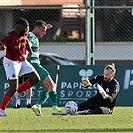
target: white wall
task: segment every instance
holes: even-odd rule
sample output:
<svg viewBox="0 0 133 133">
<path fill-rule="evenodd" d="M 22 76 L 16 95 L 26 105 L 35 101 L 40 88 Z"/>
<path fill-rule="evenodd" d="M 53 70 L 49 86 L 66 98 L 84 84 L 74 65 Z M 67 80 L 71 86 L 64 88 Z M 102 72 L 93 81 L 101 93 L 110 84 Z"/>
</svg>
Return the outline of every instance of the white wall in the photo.
<svg viewBox="0 0 133 133">
<path fill-rule="evenodd" d="M 95 59 L 98 60 L 129 60 L 133 59 L 133 43 L 131 42 L 98 42 L 95 45 Z M 58 54 L 66 58 L 74 60 L 85 60 L 86 54 L 86 47 L 85 43 L 81 42 L 77 42 L 79 43 L 41 43 L 40 50 L 40 52 L 50 52 Z"/>
</svg>

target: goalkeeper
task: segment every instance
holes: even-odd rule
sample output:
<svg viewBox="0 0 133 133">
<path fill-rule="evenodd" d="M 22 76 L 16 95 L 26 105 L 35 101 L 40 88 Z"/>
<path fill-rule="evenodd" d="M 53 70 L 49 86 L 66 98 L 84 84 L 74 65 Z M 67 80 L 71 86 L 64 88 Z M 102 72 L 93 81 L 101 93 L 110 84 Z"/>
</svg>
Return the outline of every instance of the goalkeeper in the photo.
<svg viewBox="0 0 133 133">
<path fill-rule="evenodd" d="M 115 67 L 114 63 L 113 63 L 106 66 L 105 66 L 103 75 L 98 75 L 89 81 L 88 79 L 83 79 L 82 82 L 83 86 L 86 88 L 91 86 L 95 84 L 97 84 L 97 89 L 98 87 L 97 93 L 96 95 L 92 97 L 85 101 L 81 102 L 78 106 L 78 111 L 75 113 L 78 115 L 98 114 L 111 114 L 113 113 L 113 109 L 115 105 L 117 96 L 120 88 L 118 81 L 115 79 L 114 78 L 116 70 Z"/>
</svg>

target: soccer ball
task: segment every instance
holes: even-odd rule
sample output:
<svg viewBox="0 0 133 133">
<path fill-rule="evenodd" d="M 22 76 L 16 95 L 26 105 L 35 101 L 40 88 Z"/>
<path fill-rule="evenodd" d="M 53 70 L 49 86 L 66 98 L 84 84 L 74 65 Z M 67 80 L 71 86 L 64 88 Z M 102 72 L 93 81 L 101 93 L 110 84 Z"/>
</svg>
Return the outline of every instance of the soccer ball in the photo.
<svg viewBox="0 0 133 133">
<path fill-rule="evenodd" d="M 65 105 L 65 109 L 67 113 L 73 115 L 71 114 L 75 114 L 76 111 L 77 113 L 78 107 L 77 103 L 73 102 L 75 101 L 68 101 Z"/>
</svg>

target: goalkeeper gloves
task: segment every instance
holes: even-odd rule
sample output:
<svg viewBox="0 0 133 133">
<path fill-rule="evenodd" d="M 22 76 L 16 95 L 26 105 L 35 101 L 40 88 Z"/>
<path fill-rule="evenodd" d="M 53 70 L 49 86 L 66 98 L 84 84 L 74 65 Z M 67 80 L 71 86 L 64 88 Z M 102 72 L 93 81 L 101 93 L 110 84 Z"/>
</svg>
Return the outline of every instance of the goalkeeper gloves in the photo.
<svg viewBox="0 0 133 133">
<path fill-rule="evenodd" d="M 109 96 L 99 84 L 97 85 L 99 93 L 101 94 L 104 99 L 107 99 Z"/>
<path fill-rule="evenodd" d="M 92 86 L 92 85 L 88 79 L 86 78 L 82 80 L 82 84 L 84 88 L 86 88 Z"/>
</svg>

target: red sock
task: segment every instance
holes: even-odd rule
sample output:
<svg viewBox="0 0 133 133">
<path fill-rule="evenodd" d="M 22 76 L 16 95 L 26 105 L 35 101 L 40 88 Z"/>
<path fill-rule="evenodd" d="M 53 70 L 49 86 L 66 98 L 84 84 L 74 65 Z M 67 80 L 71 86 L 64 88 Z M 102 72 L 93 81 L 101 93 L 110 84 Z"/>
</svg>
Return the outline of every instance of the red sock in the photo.
<svg viewBox="0 0 133 133">
<path fill-rule="evenodd" d="M 20 93 L 26 90 L 31 88 L 32 86 L 29 81 L 30 80 L 26 80 L 23 84 L 19 86 L 17 92 Z"/>
<path fill-rule="evenodd" d="M 3 97 L 1 104 L 1 107 L 0 107 L 2 110 L 6 110 L 5 109 L 10 101 L 11 99 L 11 97 L 9 97 L 5 94 Z"/>
</svg>

